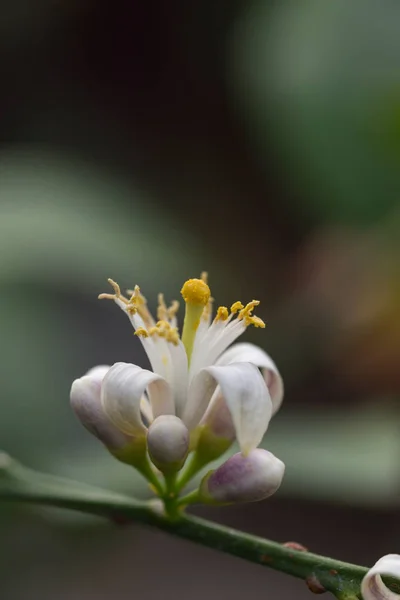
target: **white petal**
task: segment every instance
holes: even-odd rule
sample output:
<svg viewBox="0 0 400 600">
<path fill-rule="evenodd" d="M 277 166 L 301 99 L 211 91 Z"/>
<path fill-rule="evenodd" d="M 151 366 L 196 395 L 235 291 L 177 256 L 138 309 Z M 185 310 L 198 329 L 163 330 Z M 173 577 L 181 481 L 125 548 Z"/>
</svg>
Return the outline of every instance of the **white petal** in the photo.
<svg viewBox="0 0 400 600">
<path fill-rule="evenodd" d="M 190 384 L 188 391 L 188 398 L 183 411 L 182 419 L 189 431 L 193 429 L 197 426 L 204 414 L 217 386 L 217 383 L 213 376 L 208 373 L 207 369 L 203 369 L 194 377 Z"/>
<path fill-rule="evenodd" d="M 218 383 L 222 394 L 231 414 L 236 432 L 236 437 L 243 454 L 247 454 L 257 447 L 266 431 L 272 414 L 272 402 L 265 382 L 257 367 L 249 363 L 235 363 L 225 366 L 213 366 L 202 370 L 194 379 L 189 389 L 189 397 L 183 419 L 189 429 L 194 427 L 200 420 Z"/>
<path fill-rule="evenodd" d="M 201 369 L 214 364 L 217 359 L 226 349 L 232 343 L 246 330 L 246 326 L 243 320 L 229 318 L 227 321 L 214 321 L 205 333 L 203 337 L 195 345 L 192 356 L 191 362 L 189 379 L 193 378 Z"/>
<path fill-rule="evenodd" d="M 94 379 L 100 383 L 101 383 L 104 378 L 104 377 L 110 368 L 110 366 L 108 365 L 97 365 L 99 366 L 92 367 L 85 375 L 85 376 L 89 376 L 93 379 Z"/>
<path fill-rule="evenodd" d="M 107 417 L 101 404 L 101 381 L 103 377 L 99 378 L 99 372 L 94 373 L 95 369 L 88 372 L 95 375 L 86 375 L 74 381 L 71 388 L 70 397 L 71 405 L 75 413 L 85 427 L 109 448 L 115 450 L 123 447 L 129 442 L 129 438 L 118 429 L 115 426 Z M 107 366 L 106 372 L 110 369 Z"/>
<path fill-rule="evenodd" d="M 151 422 L 155 419 L 154 418 L 151 405 L 146 395 L 143 395 L 141 399 L 140 406 L 141 413 L 145 419 L 148 424 L 153 423 Z"/>
<path fill-rule="evenodd" d="M 257 346 L 250 343 L 237 343 L 228 348 L 217 360 L 216 365 L 227 365 L 234 362 L 248 362 L 252 363 L 261 369 L 270 394 L 273 406 L 273 415 L 277 412 L 281 405 L 283 399 L 284 391 L 283 380 L 274 362 L 266 352 Z"/>
<path fill-rule="evenodd" d="M 167 378 L 170 361 L 169 351 L 167 343 L 163 339 L 158 338 L 138 336 L 148 357 L 153 371 L 165 378 Z M 128 317 L 135 331 L 140 328 L 143 328 L 147 330 L 146 324 L 138 313 L 128 312 L 127 305 L 118 298 L 117 297 L 114 301 L 123 311 Z"/>
<path fill-rule="evenodd" d="M 176 345 L 170 343 L 170 355 L 172 370 L 172 381 L 170 382 L 173 392 L 177 416 L 180 416 L 182 413 L 187 400 L 188 388 L 188 361 L 186 351 L 181 341 Z"/>
<path fill-rule="evenodd" d="M 135 365 L 124 363 L 116 363 L 108 372 L 104 378 L 101 393 L 101 398 L 105 413 L 114 424 L 122 431 L 127 434 L 136 435 L 146 431 L 141 418 L 140 406 L 143 393 L 147 388 L 154 417 L 163 414 L 173 414 L 174 410 L 173 401 L 170 388 L 166 381 L 158 375 Z"/>
<path fill-rule="evenodd" d="M 230 411 L 236 431 L 236 437 L 243 454 L 247 454 L 258 446 L 266 431 L 272 415 L 272 404 L 269 392 L 264 380 L 257 367 L 250 363 L 241 362 L 223 366 L 214 366 L 207 369 L 210 374 L 214 377 L 220 386 L 222 394 Z"/>
<path fill-rule="evenodd" d="M 381 558 L 377 562 L 368 572 L 363 579 L 361 587 L 362 596 L 364 600 L 396 600 L 400 598 L 400 595 L 390 591 L 384 584 L 381 578 L 382 575 L 400 579 L 400 555 L 394 554 L 390 554 Z"/>
</svg>

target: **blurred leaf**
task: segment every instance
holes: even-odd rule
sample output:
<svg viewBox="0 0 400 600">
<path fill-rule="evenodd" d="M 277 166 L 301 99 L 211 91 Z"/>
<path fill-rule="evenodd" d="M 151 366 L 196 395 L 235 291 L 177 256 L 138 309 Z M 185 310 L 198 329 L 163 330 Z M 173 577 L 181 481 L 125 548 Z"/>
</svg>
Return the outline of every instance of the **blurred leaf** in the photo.
<svg viewBox="0 0 400 600">
<path fill-rule="evenodd" d="M 262 444 L 286 463 L 286 471 L 283 485 L 279 493 L 309 498 L 340 502 L 357 506 L 399 506 L 400 472 L 398 461 L 400 450 L 400 439 L 398 434 L 399 410 L 381 406 L 377 401 L 376 406 L 354 410 L 318 409 L 306 414 L 296 412 L 277 416 L 273 421 Z"/>
<path fill-rule="evenodd" d="M 302 190 L 300 212 L 303 216 L 306 205 L 309 216 L 359 225 L 373 222 L 398 205 L 400 192 L 398 115 L 400 103 L 400 39 L 398 33 L 400 4 L 388 1 L 379 3 L 374 0 L 348 2 L 344 0 L 332 3 L 315 0 L 287 0 L 282 2 L 253 2 L 239 22 L 232 37 L 233 60 L 232 75 L 234 87 L 251 137 L 260 153 L 260 159 L 269 162 L 271 147 L 283 155 L 288 162 L 287 174 L 289 185 Z"/>
</svg>

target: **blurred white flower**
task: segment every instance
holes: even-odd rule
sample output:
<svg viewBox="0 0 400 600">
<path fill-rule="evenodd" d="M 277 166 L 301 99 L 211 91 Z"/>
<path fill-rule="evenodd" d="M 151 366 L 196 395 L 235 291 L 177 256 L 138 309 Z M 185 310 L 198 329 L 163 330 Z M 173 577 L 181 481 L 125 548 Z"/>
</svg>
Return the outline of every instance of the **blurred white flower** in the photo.
<svg viewBox="0 0 400 600">
<path fill-rule="evenodd" d="M 394 554 L 389 554 L 379 559 L 373 567 L 368 572 L 363 579 L 361 589 L 363 600 L 396 600 L 400 598 L 400 594 L 390 591 L 382 581 L 382 576 L 394 577 L 400 579 L 400 555 Z"/>
</svg>

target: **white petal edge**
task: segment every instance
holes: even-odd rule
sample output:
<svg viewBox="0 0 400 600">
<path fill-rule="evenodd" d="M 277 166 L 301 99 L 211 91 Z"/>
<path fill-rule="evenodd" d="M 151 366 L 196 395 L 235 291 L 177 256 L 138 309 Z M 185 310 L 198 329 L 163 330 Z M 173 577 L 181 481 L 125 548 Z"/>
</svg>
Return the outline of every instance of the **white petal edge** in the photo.
<svg viewBox="0 0 400 600">
<path fill-rule="evenodd" d="M 272 415 L 272 403 L 269 392 L 264 380 L 257 367 L 251 363 L 239 362 L 224 366 L 213 366 L 203 369 L 194 379 L 189 390 L 189 397 L 183 420 L 189 428 L 193 428 L 204 414 L 205 407 L 202 414 L 198 415 L 199 411 L 196 403 L 201 397 L 201 391 L 206 391 L 205 400 L 203 398 L 203 405 L 208 403 L 218 384 L 231 415 L 236 433 L 236 437 L 242 453 L 246 455 L 258 446 L 266 431 Z"/>
<path fill-rule="evenodd" d="M 216 363 L 217 366 L 240 362 L 249 362 L 261 369 L 270 394 L 273 406 L 273 415 L 278 411 L 282 403 L 284 392 L 284 387 L 282 378 L 274 362 L 266 352 L 257 346 L 250 343 L 238 343 L 233 345 L 220 355 Z"/>
<path fill-rule="evenodd" d="M 111 449 L 117 449 L 122 447 L 129 442 L 129 438 L 118 429 L 108 418 L 105 413 L 101 404 L 101 383 L 103 378 L 99 371 L 94 372 L 96 368 L 89 371 L 89 373 L 73 382 L 71 387 L 70 396 L 71 407 L 83 425 L 87 429 L 107 446 Z M 105 370 L 105 373 L 109 370 L 108 366 Z"/>
<path fill-rule="evenodd" d="M 104 378 L 104 377 L 110 368 L 110 365 L 97 365 L 99 366 L 92 367 L 85 375 L 85 376 L 89 376 L 93 379 L 101 383 Z"/>
<path fill-rule="evenodd" d="M 388 589 L 383 582 L 381 576 L 385 576 L 394 577 L 400 579 L 400 555 L 394 554 L 389 554 L 379 559 L 375 565 L 370 569 L 363 579 L 361 587 L 362 596 L 364 600 L 396 600 L 400 598 L 400 595 L 396 594 Z"/>
<path fill-rule="evenodd" d="M 116 363 L 109 370 L 104 378 L 101 393 L 101 399 L 104 410 L 108 417 L 120 431 L 130 435 L 144 434 L 147 430 L 142 421 L 140 408 L 143 393 L 147 389 L 154 418 L 162 414 L 174 414 L 174 406 L 170 386 L 161 376 L 132 364 L 126 363 Z"/>
</svg>

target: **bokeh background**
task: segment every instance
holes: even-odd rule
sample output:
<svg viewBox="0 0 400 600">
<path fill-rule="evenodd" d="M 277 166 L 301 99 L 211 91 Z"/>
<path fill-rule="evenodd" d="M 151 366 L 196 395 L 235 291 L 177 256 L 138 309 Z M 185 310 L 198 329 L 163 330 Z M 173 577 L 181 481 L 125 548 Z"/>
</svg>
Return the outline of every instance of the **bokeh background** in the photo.
<svg viewBox="0 0 400 600">
<path fill-rule="evenodd" d="M 111 303 L 98 303 L 96 294 L 107 290 L 106 277 L 112 277 L 128 288 L 138 282 L 153 308 L 159 290 L 172 300 L 185 279 L 208 269 L 213 295 L 220 304 L 257 297 L 268 329 L 249 331 L 246 338 L 264 347 L 277 362 L 287 385 L 284 405 L 272 423 L 264 444 L 288 465 L 284 484 L 275 498 L 251 507 L 197 510 L 198 514 L 284 542 L 295 539 L 315 552 L 369 565 L 384 553 L 399 551 L 400 451 L 400 309 L 399 249 L 400 215 L 400 5 L 392 0 L 235 0 L 171 1 L 18 0 L 1 3 L 0 34 L 0 312 L 1 448 L 31 467 L 142 496 L 147 487 L 129 468 L 119 464 L 81 427 L 69 408 L 70 382 L 95 364 L 124 360 L 146 365 L 146 359 L 125 318 Z M 3 506 L 0 513 L 0 600 L 114 600 L 188 597 L 239 600 L 246 596 L 301 600 L 311 597 L 303 582 L 135 525 L 124 527 L 66 512 Z"/>
</svg>

